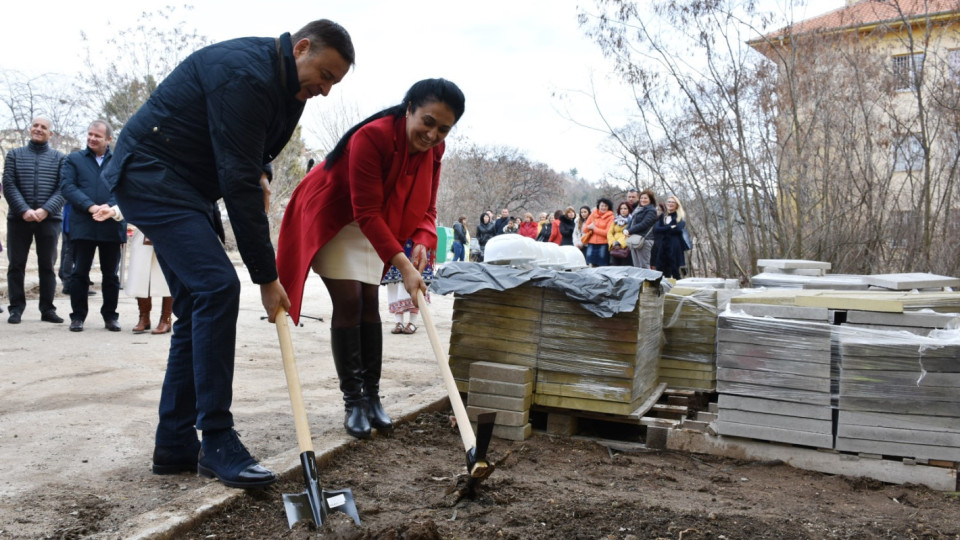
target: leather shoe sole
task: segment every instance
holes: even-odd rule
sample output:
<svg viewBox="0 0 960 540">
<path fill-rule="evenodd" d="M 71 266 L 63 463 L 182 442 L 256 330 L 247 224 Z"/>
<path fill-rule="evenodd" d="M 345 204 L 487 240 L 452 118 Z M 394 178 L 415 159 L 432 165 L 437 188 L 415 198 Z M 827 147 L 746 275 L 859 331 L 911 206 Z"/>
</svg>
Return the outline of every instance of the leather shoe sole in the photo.
<svg viewBox="0 0 960 540">
<path fill-rule="evenodd" d="M 83 321 L 79 320 L 72 320 L 69 328 L 71 332 L 78 332 L 83 331 Z"/>
<path fill-rule="evenodd" d="M 272 472 L 255 463 L 248 466 L 239 473 L 236 478 L 225 478 L 212 469 L 198 463 L 197 471 L 200 476 L 208 478 L 215 478 L 223 484 L 229 487 L 243 489 L 267 487 L 277 482 L 279 478 Z"/>
</svg>

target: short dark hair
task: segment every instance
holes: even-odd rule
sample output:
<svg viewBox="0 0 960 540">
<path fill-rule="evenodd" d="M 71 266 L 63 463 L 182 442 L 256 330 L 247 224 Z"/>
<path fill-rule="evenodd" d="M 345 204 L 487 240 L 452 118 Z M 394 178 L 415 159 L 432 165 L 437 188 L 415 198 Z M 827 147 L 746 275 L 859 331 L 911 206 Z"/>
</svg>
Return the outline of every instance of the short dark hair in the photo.
<svg viewBox="0 0 960 540">
<path fill-rule="evenodd" d="M 316 45 L 332 48 L 338 52 L 351 66 L 355 64 L 355 52 L 350 35 L 343 27 L 332 21 L 325 19 L 319 19 L 309 23 L 299 30 L 291 35 L 291 42 L 295 44 L 303 39 L 307 39 L 311 42 L 311 46 Z M 311 48 L 311 53 L 316 52 Z"/>
<path fill-rule="evenodd" d="M 641 190 L 640 195 L 647 195 L 649 200 L 652 205 L 657 205 L 657 200 L 655 195 L 652 190 L 646 189 L 642 191 Z"/>
<path fill-rule="evenodd" d="M 603 197 L 602 197 L 597 200 L 596 206 L 599 211 L 599 207 L 600 203 L 604 203 L 608 206 L 608 210 L 615 211 L 615 209 L 612 202 L 609 198 Z"/>
</svg>

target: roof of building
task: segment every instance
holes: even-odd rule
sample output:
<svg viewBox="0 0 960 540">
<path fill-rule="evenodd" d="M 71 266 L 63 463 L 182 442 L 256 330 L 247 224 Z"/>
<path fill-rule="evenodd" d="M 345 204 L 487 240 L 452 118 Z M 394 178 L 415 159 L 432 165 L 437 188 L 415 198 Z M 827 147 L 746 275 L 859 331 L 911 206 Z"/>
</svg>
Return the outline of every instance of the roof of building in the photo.
<svg viewBox="0 0 960 540">
<path fill-rule="evenodd" d="M 946 15 L 960 15 L 960 3 L 956 0 L 863 0 L 810 19 L 804 20 L 766 35 L 766 40 L 789 35 L 800 35 L 818 32 L 835 32 L 885 24 L 897 23 L 924 18 L 934 18 Z"/>
</svg>

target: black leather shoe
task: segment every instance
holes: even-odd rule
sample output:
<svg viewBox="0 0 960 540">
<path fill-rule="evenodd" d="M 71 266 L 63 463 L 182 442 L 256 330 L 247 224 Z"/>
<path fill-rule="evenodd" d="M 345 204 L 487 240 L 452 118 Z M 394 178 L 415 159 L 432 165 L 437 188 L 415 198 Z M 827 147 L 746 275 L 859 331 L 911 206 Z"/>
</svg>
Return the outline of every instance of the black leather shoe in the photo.
<svg viewBox="0 0 960 540">
<path fill-rule="evenodd" d="M 75 319 L 72 320 L 69 328 L 71 332 L 78 332 L 83 331 L 83 327 L 84 321 Z"/>
<path fill-rule="evenodd" d="M 18 312 L 11 312 L 8 318 L 8 323 L 11 324 L 20 324 L 21 320 L 21 314 Z"/>
<path fill-rule="evenodd" d="M 200 448 L 200 442 L 196 440 L 193 444 L 177 446 L 156 446 L 153 455 L 152 473 L 159 475 L 165 475 L 176 474 L 185 472 L 196 473 L 198 468 L 198 459 Z"/>
<path fill-rule="evenodd" d="M 63 323 L 64 319 L 59 316 L 53 311 L 49 311 L 41 314 L 41 321 L 53 323 Z"/>
<path fill-rule="evenodd" d="M 121 331 L 121 327 L 119 325 L 117 320 L 105 320 L 105 328 L 110 331 L 117 332 Z"/>
<path fill-rule="evenodd" d="M 266 487 L 277 482 L 278 478 L 273 472 L 259 465 L 239 440 L 239 435 L 232 429 L 204 433 L 199 456 L 197 469 L 200 476 L 217 479 L 223 484 L 229 487 L 245 489 Z"/>
</svg>

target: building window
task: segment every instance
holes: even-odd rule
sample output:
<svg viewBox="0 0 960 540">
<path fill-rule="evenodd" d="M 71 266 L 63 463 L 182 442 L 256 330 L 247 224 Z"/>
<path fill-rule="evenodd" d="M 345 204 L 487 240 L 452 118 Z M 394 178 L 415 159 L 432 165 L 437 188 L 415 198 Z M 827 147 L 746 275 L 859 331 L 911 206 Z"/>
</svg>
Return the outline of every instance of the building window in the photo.
<svg viewBox="0 0 960 540">
<path fill-rule="evenodd" d="M 947 54 L 947 62 L 951 79 L 955 82 L 960 82 L 960 49 L 950 49 Z"/>
<path fill-rule="evenodd" d="M 895 78 L 896 88 L 899 91 L 910 90 L 917 87 L 921 81 L 924 59 L 924 53 L 893 56 L 892 70 Z"/>
<path fill-rule="evenodd" d="M 921 142 L 919 138 L 913 135 L 908 135 L 899 139 L 894 145 L 892 150 L 893 158 L 893 167 L 895 172 L 918 171 L 922 169 L 923 163 L 923 151 Z"/>
</svg>

